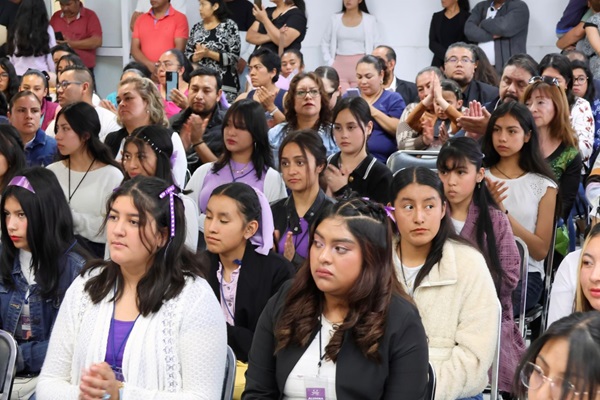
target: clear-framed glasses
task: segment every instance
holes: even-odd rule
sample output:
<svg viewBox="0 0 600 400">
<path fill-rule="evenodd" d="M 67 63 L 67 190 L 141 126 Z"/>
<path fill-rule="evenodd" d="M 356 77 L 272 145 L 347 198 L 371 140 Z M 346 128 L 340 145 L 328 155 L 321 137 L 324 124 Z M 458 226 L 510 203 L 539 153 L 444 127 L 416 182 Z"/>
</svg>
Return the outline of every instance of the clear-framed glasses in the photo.
<svg viewBox="0 0 600 400">
<path fill-rule="evenodd" d="M 455 56 L 453 56 L 446 59 L 445 62 L 451 64 L 456 64 L 459 62 L 461 62 L 463 64 L 475 63 L 473 62 L 475 61 L 468 57 L 465 57 L 459 58 Z"/>
<path fill-rule="evenodd" d="M 3 73 L 0 73 L 0 79 L 7 79 L 9 78 L 9 74 L 5 72 L 1 72 Z"/>
<path fill-rule="evenodd" d="M 560 84 L 557 78 L 548 76 L 533 76 L 529 81 L 528 83 L 531 84 L 539 82 L 543 82 L 547 84 L 556 86 L 560 86 Z"/>
<path fill-rule="evenodd" d="M 180 64 L 177 64 L 170 61 L 166 61 L 162 62 L 159 61 L 154 64 L 155 68 L 158 69 L 163 68 L 168 71 L 169 70 L 176 69 L 180 67 Z"/>
<path fill-rule="evenodd" d="M 574 84 L 582 85 L 585 84 L 588 79 L 588 77 L 586 76 L 581 76 L 574 78 L 573 83 L 574 81 Z"/>
<path fill-rule="evenodd" d="M 304 98 L 308 94 L 313 98 L 320 96 L 320 94 L 319 90 L 315 89 L 310 89 L 312 90 L 297 90 L 296 93 L 296 97 L 300 98 Z"/>
<path fill-rule="evenodd" d="M 559 377 L 550 378 L 544 375 L 542 368 L 531 362 L 527 362 L 522 370 L 520 374 L 521 383 L 530 391 L 536 391 L 542 388 L 543 385 L 547 383 L 550 388 L 550 396 L 552 400 L 560 400 L 564 394 L 565 396 L 570 394 L 576 396 L 580 394 L 575 391 L 575 387 L 569 382 Z"/>
<path fill-rule="evenodd" d="M 59 87 L 65 90 L 69 85 L 74 84 L 80 85 L 84 83 L 83 82 L 77 81 L 70 81 L 64 80 L 62 81 L 57 83 L 57 88 Z"/>
</svg>

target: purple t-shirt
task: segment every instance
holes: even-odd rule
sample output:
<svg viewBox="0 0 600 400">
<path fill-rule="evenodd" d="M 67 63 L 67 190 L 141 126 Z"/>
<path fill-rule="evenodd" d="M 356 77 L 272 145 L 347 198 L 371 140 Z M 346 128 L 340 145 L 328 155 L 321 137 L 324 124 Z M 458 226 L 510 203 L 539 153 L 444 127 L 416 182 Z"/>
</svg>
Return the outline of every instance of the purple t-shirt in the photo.
<svg viewBox="0 0 600 400">
<path fill-rule="evenodd" d="M 122 321 L 114 319 L 109 331 L 105 361 L 110 365 L 113 370 L 117 369 L 120 371 L 122 367 L 123 357 L 124 351 L 129 334 L 133 328 L 135 321 Z M 121 380 L 117 375 L 117 379 L 122 381 L 122 376 Z M 120 372 L 115 371 L 116 375 Z"/>
</svg>

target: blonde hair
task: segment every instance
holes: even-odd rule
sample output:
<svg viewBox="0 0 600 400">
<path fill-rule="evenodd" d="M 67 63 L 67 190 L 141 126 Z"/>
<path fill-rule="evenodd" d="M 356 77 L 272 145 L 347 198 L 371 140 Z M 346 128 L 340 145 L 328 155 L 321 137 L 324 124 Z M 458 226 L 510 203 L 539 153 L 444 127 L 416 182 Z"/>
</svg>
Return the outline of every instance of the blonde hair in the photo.
<svg viewBox="0 0 600 400">
<path fill-rule="evenodd" d="M 125 79 L 119 82 L 119 88 L 127 84 L 132 84 L 144 102 L 146 102 L 148 106 L 148 111 L 150 122 L 150 124 L 168 127 L 169 123 L 167 117 L 164 107 L 163 100 L 155 84 L 150 79 L 133 76 Z M 117 122 L 122 125 L 119 117 Z"/>
<path fill-rule="evenodd" d="M 591 311 L 595 310 L 590 303 L 583 292 L 582 287 L 580 282 L 581 270 L 583 265 L 582 261 L 585 250 L 587 249 L 591 240 L 596 237 L 600 236 L 600 224 L 596 224 L 591 230 L 586 239 L 582 247 L 581 254 L 579 260 L 577 279 L 576 295 L 575 300 L 575 312 L 580 312 Z"/>
</svg>

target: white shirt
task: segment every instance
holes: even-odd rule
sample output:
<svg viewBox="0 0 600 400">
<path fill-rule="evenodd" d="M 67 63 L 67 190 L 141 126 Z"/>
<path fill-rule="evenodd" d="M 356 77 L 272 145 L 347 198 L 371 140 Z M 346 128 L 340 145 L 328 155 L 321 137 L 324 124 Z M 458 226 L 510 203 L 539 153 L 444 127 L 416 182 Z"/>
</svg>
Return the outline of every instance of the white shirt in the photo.
<svg viewBox="0 0 600 400">
<path fill-rule="evenodd" d="M 337 40 L 338 44 L 337 55 L 348 56 L 364 54 L 365 50 L 365 33 L 363 24 L 361 20 L 361 23 L 354 27 L 347 27 L 342 23 L 339 30 L 337 32 Z"/>
<path fill-rule="evenodd" d="M 493 39 L 492 41 L 484 42 L 477 44 L 485 53 L 489 60 L 491 65 L 495 65 L 495 44 Z M 502 6 L 497 9 L 492 6 L 487 9 L 486 19 L 494 19 L 498 11 Z"/>
<path fill-rule="evenodd" d="M 566 255 L 558 267 L 551 291 L 548 318 L 548 327 L 555 321 L 572 313 L 574 309 L 574 304 L 576 293 L 576 289 L 578 285 L 578 273 L 579 261 L 581 254 L 581 248 Z"/>
</svg>

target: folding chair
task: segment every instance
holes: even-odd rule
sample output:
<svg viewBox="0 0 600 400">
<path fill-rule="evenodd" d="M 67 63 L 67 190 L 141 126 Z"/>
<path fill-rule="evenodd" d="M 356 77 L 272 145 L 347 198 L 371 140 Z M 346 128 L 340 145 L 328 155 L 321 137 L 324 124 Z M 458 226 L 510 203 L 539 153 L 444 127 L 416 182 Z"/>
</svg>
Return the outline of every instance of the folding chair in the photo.
<svg viewBox="0 0 600 400">
<path fill-rule="evenodd" d="M 227 346 L 227 356 L 225 374 L 222 395 L 221 400 L 232 400 L 233 396 L 235 381 L 237 360 L 235 355 L 231 347 Z"/>
<path fill-rule="evenodd" d="M 501 304 L 498 299 L 498 315 L 497 340 L 495 352 L 494 357 L 491 368 L 490 400 L 496 400 L 500 399 L 498 388 L 499 367 L 500 357 L 501 335 L 502 313 L 502 308 Z"/>
<path fill-rule="evenodd" d="M 386 163 L 386 164 L 393 174 L 404 168 L 422 166 L 433 170 L 437 170 L 436 163 L 439 152 L 437 151 L 400 150 L 390 155 Z"/>
<path fill-rule="evenodd" d="M 12 389 L 12 385 L 16 370 L 17 345 L 13 337 L 7 332 L 3 330 L 0 330 L 0 400 L 6 400 L 10 399 Z"/>
<path fill-rule="evenodd" d="M 436 386 L 436 378 L 435 371 L 433 366 L 430 361 L 429 364 L 428 379 L 426 395 L 424 399 L 427 400 L 434 400 L 435 396 Z"/>
<path fill-rule="evenodd" d="M 515 237 L 516 243 L 521 259 L 520 269 L 521 289 L 521 295 L 520 300 L 518 324 L 519 330 L 523 338 L 527 337 L 526 336 L 526 326 L 525 322 L 526 308 L 526 304 L 528 276 L 528 263 L 529 255 L 527 246 L 523 240 L 519 237 Z"/>
</svg>

